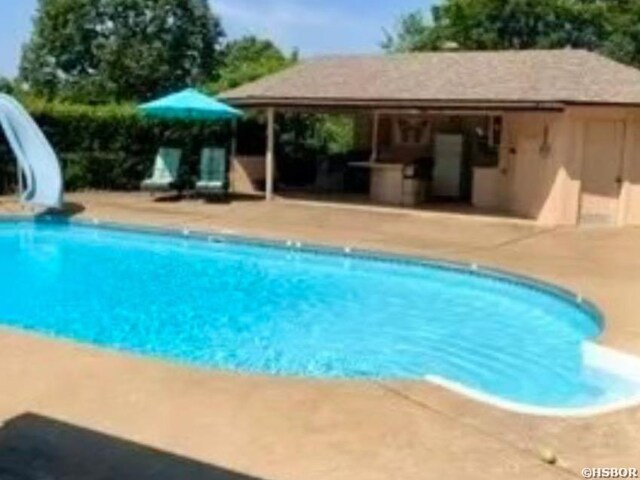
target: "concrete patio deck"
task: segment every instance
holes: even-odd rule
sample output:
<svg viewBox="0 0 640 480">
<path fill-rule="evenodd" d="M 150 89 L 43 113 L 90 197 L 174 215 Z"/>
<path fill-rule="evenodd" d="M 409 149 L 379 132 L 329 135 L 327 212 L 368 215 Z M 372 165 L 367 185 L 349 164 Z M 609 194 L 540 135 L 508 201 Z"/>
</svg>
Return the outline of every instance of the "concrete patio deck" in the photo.
<svg viewBox="0 0 640 480">
<path fill-rule="evenodd" d="M 67 478 L 312 479 L 580 479 L 582 467 L 640 467 L 640 407 L 587 419 L 551 419 L 514 414 L 481 404 L 433 385 L 414 382 L 349 382 L 270 378 L 198 370 L 4 329 L 0 334 L 0 383 L 7 394 L 0 396 L 0 418 L 7 423 L 0 429 L 0 478 Z M 607 315 L 604 344 L 640 355 L 640 254 L 640 229 L 545 229 L 524 221 L 437 213 L 332 207 L 285 201 L 240 201 L 227 204 L 207 204 L 194 201 L 154 202 L 144 194 L 81 193 L 68 196 L 69 208 L 77 217 L 199 230 L 230 231 L 246 235 L 384 250 L 423 256 L 468 261 L 504 268 L 564 285 L 595 301 Z M 0 213 L 9 214 L 21 211 L 14 200 L 1 199 Z M 540 459 L 540 449 L 556 452 L 559 463 L 550 466 Z"/>
</svg>

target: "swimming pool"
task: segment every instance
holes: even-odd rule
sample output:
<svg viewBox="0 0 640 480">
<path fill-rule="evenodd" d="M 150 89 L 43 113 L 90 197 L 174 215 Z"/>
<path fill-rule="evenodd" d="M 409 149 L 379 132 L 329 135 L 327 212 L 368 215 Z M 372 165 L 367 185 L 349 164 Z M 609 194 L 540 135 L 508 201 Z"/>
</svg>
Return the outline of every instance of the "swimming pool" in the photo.
<svg viewBox="0 0 640 480">
<path fill-rule="evenodd" d="M 639 392 L 637 383 L 598 364 L 586 362 L 584 344 L 598 336 L 603 325 L 595 307 L 567 292 L 520 278 L 467 266 L 361 254 L 300 248 L 295 244 L 276 246 L 245 240 L 189 234 L 173 235 L 54 221 L 0 221 L 0 318 L 3 325 L 106 347 L 206 367 L 281 375 L 327 378 L 430 380 L 511 403 L 551 409 L 589 407 L 620 402 Z"/>
</svg>

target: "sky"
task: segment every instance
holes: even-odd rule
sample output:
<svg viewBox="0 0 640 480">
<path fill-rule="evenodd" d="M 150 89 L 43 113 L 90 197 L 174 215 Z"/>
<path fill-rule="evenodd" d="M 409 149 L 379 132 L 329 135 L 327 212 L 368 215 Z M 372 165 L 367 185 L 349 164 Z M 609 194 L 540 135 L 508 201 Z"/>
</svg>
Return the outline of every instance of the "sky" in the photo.
<svg viewBox="0 0 640 480">
<path fill-rule="evenodd" d="M 392 27 L 401 14 L 414 10 L 427 8 L 435 0 L 210 0 L 213 10 L 221 17 L 225 30 L 230 38 L 253 34 L 270 38 L 287 51 L 298 48 L 303 56 L 333 53 L 366 53 L 379 51 L 379 45 L 384 37 L 383 29 Z M 31 31 L 37 0 L 26 0 L 12 1 L 2 0 L 0 8 L 0 76 L 13 77 L 17 72 L 22 44 L 28 40 Z"/>
</svg>

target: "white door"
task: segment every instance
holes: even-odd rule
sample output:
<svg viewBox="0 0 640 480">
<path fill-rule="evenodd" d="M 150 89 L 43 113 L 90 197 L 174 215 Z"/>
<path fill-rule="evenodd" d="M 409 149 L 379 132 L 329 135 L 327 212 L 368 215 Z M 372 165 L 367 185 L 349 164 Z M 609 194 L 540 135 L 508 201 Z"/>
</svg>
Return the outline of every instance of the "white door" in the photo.
<svg viewBox="0 0 640 480">
<path fill-rule="evenodd" d="M 585 126 L 585 135 L 580 220 L 582 224 L 616 224 L 621 182 L 621 168 L 623 152 L 624 134 L 624 123 L 620 121 L 588 121 Z"/>
<path fill-rule="evenodd" d="M 439 197 L 459 198 L 461 195 L 461 184 L 463 157 L 463 135 L 441 134 L 437 134 L 435 138 L 435 162 L 433 174 L 433 195 Z"/>
</svg>

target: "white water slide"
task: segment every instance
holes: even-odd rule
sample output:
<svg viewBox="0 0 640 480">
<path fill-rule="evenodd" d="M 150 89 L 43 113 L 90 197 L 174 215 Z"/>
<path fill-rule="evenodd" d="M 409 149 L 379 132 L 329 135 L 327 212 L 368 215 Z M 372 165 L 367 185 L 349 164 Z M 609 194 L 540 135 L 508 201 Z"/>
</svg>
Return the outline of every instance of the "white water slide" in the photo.
<svg viewBox="0 0 640 480">
<path fill-rule="evenodd" d="M 12 97 L 5 94 L 0 94 L 0 124 L 17 160 L 19 169 L 23 174 L 19 175 L 21 191 L 21 201 L 35 207 L 60 209 L 63 199 L 63 183 L 61 170 L 57 155 L 38 126 L 21 104 Z"/>
</svg>

